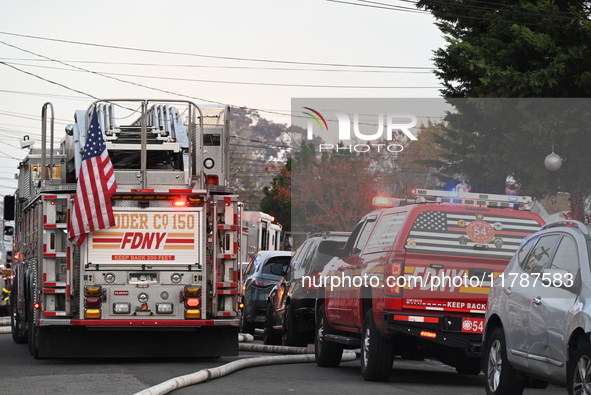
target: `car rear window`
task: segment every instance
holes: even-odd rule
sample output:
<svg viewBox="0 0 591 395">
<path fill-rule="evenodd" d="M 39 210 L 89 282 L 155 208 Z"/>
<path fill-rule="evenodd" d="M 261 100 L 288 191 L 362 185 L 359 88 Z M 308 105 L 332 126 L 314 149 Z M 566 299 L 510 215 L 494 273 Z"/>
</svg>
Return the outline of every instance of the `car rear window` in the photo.
<svg viewBox="0 0 591 395">
<path fill-rule="evenodd" d="M 325 240 L 320 243 L 318 250 L 317 258 L 315 263 L 314 270 L 322 270 L 331 259 L 337 255 L 338 250 L 344 247 L 346 241 Z"/>
<path fill-rule="evenodd" d="M 435 254 L 496 258 L 509 260 L 517 250 L 523 238 L 539 230 L 540 226 L 535 220 L 500 214 L 491 214 L 485 211 L 477 211 L 473 213 L 462 212 L 458 213 L 438 211 L 422 211 L 414 223 L 405 243 L 406 251 Z"/>
<path fill-rule="evenodd" d="M 279 275 L 273 274 L 271 271 L 272 268 L 275 267 L 274 271 L 277 273 L 281 272 L 283 268 L 288 266 L 292 256 L 277 256 L 275 257 L 270 257 L 265 263 L 262 269 L 262 273 L 266 278 L 270 278 L 275 277 L 280 280 L 281 276 Z"/>
<path fill-rule="evenodd" d="M 379 221 L 374 232 L 368 242 L 367 248 L 382 247 L 390 246 L 392 245 L 402 226 L 407 215 L 406 211 L 399 213 L 385 214 Z"/>
</svg>

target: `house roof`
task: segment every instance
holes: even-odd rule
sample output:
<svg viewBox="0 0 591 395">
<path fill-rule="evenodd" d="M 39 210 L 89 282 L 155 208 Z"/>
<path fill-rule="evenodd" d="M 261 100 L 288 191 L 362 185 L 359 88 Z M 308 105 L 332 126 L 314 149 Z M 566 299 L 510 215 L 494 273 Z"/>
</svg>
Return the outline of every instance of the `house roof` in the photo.
<svg viewBox="0 0 591 395">
<path fill-rule="evenodd" d="M 559 193 L 558 195 L 550 197 L 545 198 L 539 201 L 539 202 L 549 215 L 551 215 L 560 212 L 567 211 L 571 211 L 570 204 L 569 200 L 570 196 L 568 193 Z"/>
</svg>

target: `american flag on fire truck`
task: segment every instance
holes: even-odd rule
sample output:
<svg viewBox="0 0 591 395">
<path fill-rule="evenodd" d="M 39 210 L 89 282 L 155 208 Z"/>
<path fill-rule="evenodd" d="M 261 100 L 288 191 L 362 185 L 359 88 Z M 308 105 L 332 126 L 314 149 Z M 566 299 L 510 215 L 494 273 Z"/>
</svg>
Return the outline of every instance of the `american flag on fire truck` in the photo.
<svg viewBox="0 0 591 395">
<path fill-rule="evenodd" d="M 116 192 L 116 186 L 114 169 L 107 151 L 102 131 L 99 124 L 96 107 L 94 107 L 79 173 L 76 193 L 69 224 L 69 239 L 78 246 L 82 244 L 90 232 L 114 226 L 115 222 L 111 201 L 111 196 Z"/>
</svg>

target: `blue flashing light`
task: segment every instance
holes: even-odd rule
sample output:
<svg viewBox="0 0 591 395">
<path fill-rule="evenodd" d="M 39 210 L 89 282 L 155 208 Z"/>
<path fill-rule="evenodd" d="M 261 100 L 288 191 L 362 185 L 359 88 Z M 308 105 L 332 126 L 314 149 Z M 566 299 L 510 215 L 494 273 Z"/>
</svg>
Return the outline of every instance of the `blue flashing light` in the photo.
<svg viewBox="0 0 591 395">
<path fill-rule="evenodd" d="M 516 202 L 518 201 L 518 197 L 516 196 L 508 196 L 508 201 L 512 202 Z"/>
</svg>

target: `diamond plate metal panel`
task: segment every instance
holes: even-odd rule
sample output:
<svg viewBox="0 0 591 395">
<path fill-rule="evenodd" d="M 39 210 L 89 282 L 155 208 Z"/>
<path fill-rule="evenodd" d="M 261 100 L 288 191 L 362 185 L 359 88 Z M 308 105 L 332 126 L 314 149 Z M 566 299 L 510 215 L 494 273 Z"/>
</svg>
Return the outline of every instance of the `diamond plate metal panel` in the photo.
<svg viewBox="0 0 591 395">
<path fill-rule="evenodd" d="M 177 271 L 133 270 L 126 271 L 114 270 L 87 271 L 85 277 L 85 285 L 100 285 L 103 290 L 103 302 L 101 306 L 101 319 L 126 319 L 139 320 L 147 318 L 156 318 L 164 320 L 171 319 L 184 319 L 185 306 L 181 296 L 186 286 L 202 286 L 203 280 L 200 272 L 194 271 Z M 172 314 L 158 314 L 156 305 L 162 303 L 170 303 L 174 308 Z M 119 314 L 114 312 L 115 303 L 130 303 L 130 314 Z M 173 283 L 172 278 L 174 274 L 179 275 L 181 279 L 179 283 Z M 205 291 L 201 298 L 201 306 L 205 306 Z M 80 294 L 84 296 L 84 285 L 80 289 Z M 141 309 L 145 303 L 146 309 Z"/>
<path fill-rule="evenodd" d="M 141 187 L 141 176 L 139 171 L 115 171 L 115 175 L 118 188 L 120 188 L 123 186 L 131 186 L 135 188 Z"/>
<path fill-rule="evenodd" d="M 178 187 L 186 184 L 183 173 L 178 171 L 147 171 L 148 185 L 154 185 L 152 186 L 161 185 L 172 185 Z"/>
</svg>

